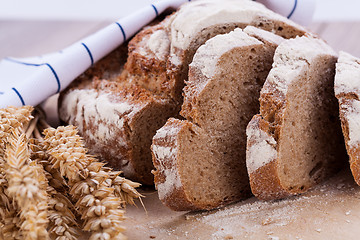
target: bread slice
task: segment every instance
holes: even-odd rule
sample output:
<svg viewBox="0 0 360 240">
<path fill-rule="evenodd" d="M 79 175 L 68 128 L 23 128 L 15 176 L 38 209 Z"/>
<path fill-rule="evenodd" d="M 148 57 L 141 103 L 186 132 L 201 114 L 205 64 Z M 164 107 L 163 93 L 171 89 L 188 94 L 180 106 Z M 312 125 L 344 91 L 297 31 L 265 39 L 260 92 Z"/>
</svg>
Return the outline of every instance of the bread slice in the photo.
<svg viewBox="0 0 360 240">
<path fill-rule="evenodd" d="M 171 94 L 176 99 L 181 99 L 181 91 L 185 81 L 188 79 L 188 67 L 192 60 L 197 49 L 209 39 L 219 34 L 223 34 L 228 33 L 236 28 L 244 28 L 247 26 L 254 26 L 274 33 L 285 38 L 293 38 L 297 36 L 302 36 L 306 31 L 303 27 L 268 9 L 261 4 L 253 1 L 243 0 L 200 0 L 185 4 L 177 11 L 169 22 L 168 28 L 169 30 L 170 48 L 167 65 L 168 78 L 172 85 L 180 87 L 174 89 Z"/>
<path fill-rule="evenodd" d="M 344 52 L 340 52 L 338 61 L 336 65 L 335 86 L 335 94 L 339 103 L 339 108 L 342 130 L 346 145 L 347 152 L 349 156 L 350 168 L 353 176 L 357 184 L 360 185 L 360 126 L 360 102 L 359 98 L 360 94 L 360 59 Z"/>
<path fill-rule="evenodd" d="M 303 36 L 283 42 L 276 50 L 273 67 L 268 76 L 260 95 L 260 114 L 253 117 L 247 128 L 247 167 L 250 179 L 251 189 L 254 195 L 261 199 L 277 199 L 304 192 L 319 182 L 338 171 L 345 162 L 346 156 L 338 117 L 338 107 L 333 90 L 335 67 L 337 57 L 335 52 L 323 41 L 310 36 Z"/>
<path fill-rule="evenodd" d="M 271 67 L 273 55 L 276 47 L 284 39 L 269 32 L 251 27 L 244 30 L 236 29 L 231 33 L 215 36 L 198 49 L 190 66 L 189 75 L 189 80 L 184 90 L 184 102 L 181 113 L 187 120 L 169 119 L 164 127 L 158 130 L 153 140 L 152 149 L 153 154 L 155 182 L 159 195 L 160 200 L 171 209 L 179 211 L 186 210 L 211 209 L 248 197 L 250 193 L 250 187 L 245 165 L 246 139 L 245 129 L 253 114 L 257 112 L 259 107 L 258 97 L 261 88 Z"/>
<path fill-rule="evenodd" d="M 169 116 L 177 117 L 181 107 L 182 101 L 181 92 L 188 75 L 188 66 L 192 59 L 196 49 L 208 39 L 218 34 L 229 32 L 235 28 L 253 25 L 269 30 L 287 38 L 293 37 L 304 34 L 305 29 L 283 17 L 279 16 L 258 3 L 245 0 L 226 0 L 222 1 L 206 0 L 202 0 L 186 4 L 176 13 L 167 17 L 160 23 L 146 27 L 135 36 L 129 43 L 129 55 L 124 66 L 120 66 L 114 71 L 114 76 L 110 76 L 118 56 L 109 57 L 97 64 L 80 78 L 62 94 L 59 103 L 59 115 L 64 122 L 78 126 L 80 131 L 92 153 L 97 154 L 105 160 L 110 162 L 114 168 L 122 170 L 126 177 L 147 184 L 151 184 L 152 175 L 149 170 L 152 164 L 150 150 L 150 145 L 154 128 L 160 128 L 166 121 Z M 103 137 L 103 131 L 99 128 L 114 127 L 124 116 L 120 113 L 118 117 L 107 118 L 96 112 L 92 115 L 79 114 L 91 96 L 98 91 L 95 87 L 100 85 L 91 83 L 99 79 L 116 81 L 116 91 L 128 93 L 123 99 L 112 90 L 107 91 L 108 98 L 115 98 L 121 113 L 121 106 L 130 102 L 147 108 L 146 112 L 151 113 L 165 112 L 156 116 L 150 115 L 143 115 L 141 110 L 125 115 L 134 117 L 132 121 L 139 121 L 139 124 L 132 124 L 137 126 L 144 121 L 150 126 L 149 130 L 143 128 L 131 129 L 131 133 L 139 132 L 144 137 L 150 137 L 145 141 L 148 145 L 146 150 L 144 142 L 137 142 L 138 137 L 126 138 L 120 137 L 119 132 L 126 132 L 130 135 L 130 130 L 123 129 L 119 130 L 115 128 L 109 132 L 112 140 Z M 97 98 L 87 108 L 97 105 L 101 108 L 107 102 Z M 150 167 L 136 169 L 132 167 L 123 167 L 128 163 L 133 166 L 140 166 L 144 164 Z M 89 117 L 99 120 L 102 124 L 95 123 L 91 127 L 87 124 L 92 121 Z M 130 153 L 140 146 L 137 154 Z M 145 97 L 137 92 L 147 92 Z M 117 128 L 123 128 L 128 125 L 121 125 Z M 126 149 L 120 146 L 133 146 Z M 155 98 L 158 104 L 152 104 Z M 118 138 L 117 145 L 112 144 Z M 112 63 L 106 64 L 112 58 Z M 130 93 L 132 88 L 135 93 Z M 101 84 L 105 87 L 109 84 Z M 113 149 L 110 154 L 109 148 Z"/>
</svg>

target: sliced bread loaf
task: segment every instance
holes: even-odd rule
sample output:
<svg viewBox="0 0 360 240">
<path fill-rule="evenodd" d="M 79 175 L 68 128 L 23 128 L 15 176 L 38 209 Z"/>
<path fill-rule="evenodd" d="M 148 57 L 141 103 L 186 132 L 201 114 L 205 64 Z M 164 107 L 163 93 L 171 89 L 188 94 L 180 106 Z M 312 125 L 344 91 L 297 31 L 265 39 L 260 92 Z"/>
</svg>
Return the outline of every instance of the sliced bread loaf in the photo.
<svg viewBox="0 0 360 240">
<path fill-rule="evenodd" d="M 184 90 L 184 102 L 181 113 L 187 120 L 169 119 L 164 127 L 158 130 L 153 140 L 152 149 L 153 155 L 155 182 L 159 195 L 160 200 L 171 209 L 179 211 L 183 210 L 212 209 L 247 197 L 251 194 L 245 165 L 246 139 L 245 129 L 253 114 L 257 112 L 259 107 L 258 99 L 260 90 L 271 67 L 273 55 L 276 47 L 284 39 L 269 32 L 251 27 L 244 30 L 237 29 L 227 34 L 215 36 L 198 49 L 190 66 L 189 79 Z"/>
<path fill-rule="evenodd" d="M 322 40 L 307 36 L 285 41 L 278 47 L 275 54 L 273 67 L 268 76 L 260 95 L 260 114 L 254 116 L 247 128 L 247 166 L 250 179 L 251 189 L 254 195 L 261 199 L 277 199 L 304 192 L 327 177 L 338 171 L 345 162 L 346 156 L 338 116 L 338 108 L 333 89 L 335 69 L 335 65 L 337 58 L 336 53 L 326 44 Z"/>
<path fill-rule="evenodd" d="M 146 140 L 149 150 L 152 137 L 154 133 L 153 129 L 161 127 L 169 116 L 177 117 L 182 101 L 181 92 L 188 75 L 188 65 L 191 61 L 197 48 L 210 38 L 218 34 L 230 32 L 233 28 L 254 25 L 269 30 L 287 38 L 293 37 L 304 34 L 305 30 L 287 19 L 274 13 L 258 3 L 246 0 L 226 0 L 222 1 L 208 0 L 202 0 L 186 4 L 176 13 L 166 18 L 158 24 L 146 27 L 135 36 L 129 43 L 129 54 L 125 66 L 117 68 L 114 79 L 107 73 L 112 71 L 112 64 L 108 67 L 105 60 L 98 63 L 62 94 L 59 104 L 59 110 L 60 118 L 67 123 L 77 125 L 91 152 L 110 162 L 114 168 L 123 170 L 125 176 L 129 178 L 138 175 L 134 180 L 147 184 L 151 184 L 152 175 L 149 170 L 145 172 L 141 169 L 125 168 L 123 163 L 134 162 L 134 166 L 146 165 L 151 166 L 151 155 L 142 143 L 137 142 L 135 138 L 119 138 L 119 131 L 130 132 L 126 129 L 118 130 L 114 128 L 109 131 L 108 135 L 112 140 L 103 137 L 103 131 L 99 128 L 113 127 L 124 128 L 128 125 L 118 125 L 118 121 L 123 118 L 121 105 L 131 102 L 146 107 L 148 112 L 159 113 L 164 110 L 164 114 L 159 114 L 155 117 L 141 115 L 138 106 L 135 114 L 130 113 L 132 109 L 128 109 L 128 116 L 136 116 L 133 121 L 145 121 L 152 128 L 131 129 L 131 133 L 137 132 L 143 136 L 150 137 Z M 116 91 L 127 92 L 126 97 L 122 98 L 123 94 L 116 95 L 112 89 L 107 92 L 108 98 L 115 99 L 118 106 L 113 105 L 113 112 L 119 112 L 118 117 L 115 113 L 113 118 L 104 118 L 99 112 L 93 111 L 94 115 L 79 114 L 86 108 L 97 105 L 100 109 L 107 101 L 101 101 L 97 96 L 91 104 L 83 105 L 89 101 L 89 96 L 98 91 L 95 87 L 100 85 L 90 83 L 98 79 L 116 81 Z M 119 145 L 130 146 L 134 149 L 141 145 L 138 154 L 125 153 Z M 148 98 L 142 97 L 137 92 L 147 92 Z M 158 99 L 158 104 L 149 104 L 154 99 Z M 90 128 L 87 123 L 97 120 Z M 112 55 L 114 63 L 117 57 Z M 119 144 L 114 145 L 115 138 Z M 145 183 L 140 179 L 148 179 Z M 110 155 L 109 148 L 113 149 Z M 135 93 L 130 93 L 132 88 Z M 139 173 L 134 175 L 134 171 Z"/>
<path fill-rule="evenodd" d="M 335 94 L 338 99 L 339 105 L 340 116 L 342 128 L 350 163 L 350 169 L 357 184 L 360 185 L 360 98 L 359 100 L 360 92 L 360 59 L 350 55 L 350 54 L 344 52 L 340 52 L 338 61 L 336 65 L 335 86 Z"/>
</svg>

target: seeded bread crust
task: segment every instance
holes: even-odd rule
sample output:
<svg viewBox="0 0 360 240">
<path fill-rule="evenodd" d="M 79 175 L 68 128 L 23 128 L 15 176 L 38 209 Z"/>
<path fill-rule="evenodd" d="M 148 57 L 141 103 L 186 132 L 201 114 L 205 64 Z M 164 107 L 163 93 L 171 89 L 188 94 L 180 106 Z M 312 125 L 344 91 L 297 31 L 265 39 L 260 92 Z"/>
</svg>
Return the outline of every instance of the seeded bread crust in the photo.
<svg viewBox="0 0 360 240">
<path fill-rule="evenodd" d="M 360 92 L 360 59 L 350 55 L 350 54 L 344 52 L 340 52 L 338 61 L 336 65 L 335 85 L 334 83 L 335 93 L 339 103 L 339 110 L 343 134 L 344 136 L 347 152 L 349 156 L 350 168 L 355 181 L 360 186 L 360 145 L 359 138 L 360 128 L 358 127 L 360 123 L 360 104 L 359 100 Z"/>
<path fill-rule="evenodd" d="M 329 87 L 334 76 L 334 65 L 337 59 L 336 54 L 322 41 L 309 35 L 299 38 L 288 40 L 281 44 L 275 52 L 273 68 L 270 72 L 268 77 L 261 91 L 260 98 L 260 114 L 254 116 L 248 125 L 247 130 L 248 143 L 247 144 L 247 164 L 250 181 L 251 189 L 255 196 L 262 200 L 280 199 L 291 195 L 295 195 L 306 191 L 313 186 L 340 170 L 344 163 L 344 154 L 343 143 L 339 136 L 337 121 L 335 116 L 336 108 L 334 104 L 333 97 L 329 96 L 329 99 L 322 99 L 327 102 L 323 104 L 334 106 L 328 116 L 331 122 L 333 134 L 328 144 L 332 146 L 331 153 L 325 154 L 322 158 L 329 158 L 329 162 L 314 167 L 315 175 L 310 184 L 299 187 L 289 188 L 285 187 L 283 182 L 284 180 L 280 175 L 280 160 L 279 152 L 280 144 L 286 141 L 292 141 L 283 137 L 285 133 L 283 129 L 287 109 L 291 101 L 295 101 L 287 96 L 287 91 L 293 84 L 301 89 L 297 82 L 299 78 L 303 76 L 308 77 L 310 66 L 322 58 L 326 59 L 323 63 L 328 67 L 323 73 L 324 85 L 321 87 L 330 89 Z M 305 49 L 312 45 L 313 51 L 311 51 Z M 291 162 L 293 159 L 283 159 L 285 160 Z M 301 51 L 298 46 L 303 46 Z M 303 156 L 296 156 L 300 158 Z"/>
</svg>

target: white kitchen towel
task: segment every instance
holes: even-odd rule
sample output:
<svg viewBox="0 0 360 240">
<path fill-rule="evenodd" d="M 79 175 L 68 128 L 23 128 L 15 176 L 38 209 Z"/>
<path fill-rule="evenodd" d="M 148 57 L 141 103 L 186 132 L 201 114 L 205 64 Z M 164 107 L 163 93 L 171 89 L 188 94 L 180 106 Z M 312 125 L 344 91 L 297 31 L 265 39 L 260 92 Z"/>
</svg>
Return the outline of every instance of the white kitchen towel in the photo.
<svg viewBox="0 0 360 240">
<path fill-rule="evenodd" d="M 150 22 L 166 9 L 171 8 L 176 9 L 182 4 L 192 0 L 161 0 L 139 10 L 134 13 L 129 15 L 88 37 L 58 52 L 53 53 L 37 57 L 23 58 L 19 59 L 7 57 L 0 62 L 0 108 L 11 106 L 31 105 L 35 106 L 54 94 L 58 93 L 65 88 L 77 77 L 97 61 L 109 53 L 136 33 L 142 27 Z M 259 0 L 273 10 L 287 17 L 299 22 L 303 22 L 309 20 L 309 16 L 313 13 L 314 7 L 311 0 Z"/>
</svg>

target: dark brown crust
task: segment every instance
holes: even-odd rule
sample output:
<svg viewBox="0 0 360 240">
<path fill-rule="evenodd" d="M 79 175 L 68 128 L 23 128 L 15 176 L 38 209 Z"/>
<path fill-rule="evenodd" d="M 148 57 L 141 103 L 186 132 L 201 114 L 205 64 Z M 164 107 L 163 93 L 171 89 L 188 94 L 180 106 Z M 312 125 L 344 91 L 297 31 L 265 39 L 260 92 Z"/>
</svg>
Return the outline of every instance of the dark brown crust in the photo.
<svg viewBox="0 0 360 240">
<path fill-rule="evenodd" d="M 166 31 L 165 26 L 170 19 L 172 15 L 166 17 L 163 21 L 158 24 L 145 28 L 136 35 L 134 37 L 129 43 L 129 55 L 126 63 L 124 67 L 125 70 L 120 77 L 125 81 L 130 78 L 132 79 L 133 83 L 137 84 L 151 91 L 155 94 L 167 97 L 174 95 L 172 86 L 173 84 L 169 79 L 167 75 L 167 64 L 168 54 L 162 60 L 158 59 L 151 50 L 144 46 L 153 33 L 159 30 Z M 138 49 L 142 49 L 141 53 Z"/>
<path fill-rule="evenodd" d="M 181 183 L 180 187 L 173 186 L 173 188 L 166 192 L 166 196 L 163 198 L 159 196 L 164 205 L 175 211 L 188 211 L 202 209 L 203 206 L 195 206 L 189 198 L 185 191 L 184 187 Z M 192 125 L 187 121 L 182 121 L 174 118 L 170 118 L 166 123 L 163 128 L 171 128 L 176 129 L 173 135 L 168 135 L 164 138 L 160 138 L 154 137 L 152 147 L 155 145 L 161 147 L 169 147 L 173 149 L 179 149 L 179 146 L 177 142 L 180 135 L 182 131 L 187 131 Z M 182 164 L 177 160 L 179 159 L 177 155 L 173 155 L 160 159 L 157 155 L 156 157 L 153 150 L 152 152 L 152 157 L 154 166 L 156 170 L 153 171 L 155 184 L 157 185 L 164 184 L 166 177 L 165 172 L 166 170 L 175 171 L 178 177 L 181 178 L 181 175 L 178 171 L 178 164 Z"/>
<path fill-rule="evenodd" d="M 267 31 L 272 32 L 286 39 L 294 38 L 297 36 L 302 36 L 308 31 L 302 27 L 301 26 L 296 24 L 293 26 L 287 24 L 287 23 L 280 21 L 275 21 L 271 20 L 266 17 L 259 15 L 250 24 L 248 24 Z"/>
<path fill-rule="evenodd" d="M 287 197 L 292 195 L 285 191 L 284 190 L 280 183 L 278 175 L 277 166 L 277 161 L 273 161 L 258 169 L 249 175 L 252 192 L 258 199 L 264 200 L 281 199 Z"/>
<path fill-rule="evenodd" d="M 349 135 L 349 125 L 346 117 L 345 117 L 352 105 L 352 101 L 354 98 L 354 94 L 350 93 L 346 94 L 340 94 L 336 96 L 338 98 L 339 104 L 339 114 L 341 122 L 342 131 L 344 138 L 347 151 L 349 158 L 350 168 L 353 176 L 356 183 L 360 186 L 360 148 L 358 147 L 353 147 L 349 146 L 348 141 L 350 140 Z"/>
<path fill-rule="evenodd" d="M 277 163 L 276 158 L 269 163 L 259 168 L 253 172 L 249 174 L 251 189 L 252 193 L 258 198 L 264 200 L 279 199 L 287 197 L 291 195 L 291 194 L 284 190 L 281 184 L 278 176 Z M 259 114 L 253 117 L 248 126 L 263 132 L 271 136 L 271 134 L 268 134 L 270 130 L 270 126 L 268 122 L 263 120 Z M 255 142 L 248 141 L 248 150 Z"/>
<path fill-rule="evenodd" d="M 350 73 L 350 71 L 354 71 L 355 75 L 353 78 L 355 79 L 356 73 L 360 66 L 360 60 L 357 58 L 347 53 L 341 52 L 338 62 L 336 66 L 335 87 L 336 98 L 338 99 L 339 107 L 339 114 L 341 122 L 342 132 L 344 137 L 346 149 L 349 157 L 350 168 L 355 181 L 360 186 L 360 149 L 359 145 L 349 145 L 350 138 L 349 133 L 350 132 L 348 118 L 345 116 L 355 110 L 354 109 L 354 103 L 359 101 L 359 94 L 357 89 L 351 89 L 346 88 L 347 91 L 342 90 L 341 88 L 343 84 L 347 85 L 346 81 L 350 81 L 354 79 L 343 79 L 341 74 Z M 350 129 L 353 131 L 358 131 L 358 129 Z M 344 65 L 348 65 L 348 67 L 344 69 Z M 345 57 L 345 60 L 342 58 Z"/>
</svg>

